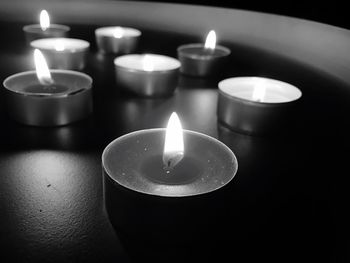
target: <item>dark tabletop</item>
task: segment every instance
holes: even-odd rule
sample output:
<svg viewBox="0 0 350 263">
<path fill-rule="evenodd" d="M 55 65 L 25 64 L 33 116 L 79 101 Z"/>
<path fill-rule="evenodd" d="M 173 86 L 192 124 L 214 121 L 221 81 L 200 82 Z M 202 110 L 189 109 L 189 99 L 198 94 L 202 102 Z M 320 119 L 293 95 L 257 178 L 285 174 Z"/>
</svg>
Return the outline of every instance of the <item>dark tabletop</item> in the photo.
<svg viewBox="0 0 350 263">
<path fill-rule="evenodd" d="M 199 259 L 218 262 L 226 258 L 231 262 L 346 262 L 348 239 L 348 171 L 350 139 L 350 88 L 330 77 L 298 63 L 250 48 L 229 43 L 221 43 L 231 48 L 230 63 L 222 78 L 237 76 L 261 76 L 279 79 L 298 86 L 303 92 L 301 103 L 287 131 L 267 136 L 250 136 L 233 132 L 218 123 L 216 115 L 218 79 L 198 79 L 181 76 L 178 89 L 173 97 L 158 99 L 145 99 L 121 92 L 115 84 L 114 76 L 113 57 L 99 55 L 96 50 L 93 31 L 97 26 L 72 25 L 71 36 L 88 40 L 92 43 L 85 72 L 94 79 L 93 92 L 94 112 L 88 119 L 62 127 L 43 128 L 26 126 L 15 122 L 8 118 L 2 92 L 0 98 L 0 262 L 126 262 L 130 260 L 143 261 L 137 256 L 138 250 L 148 250 L 150 255 L 160 255 L 165 263 L 171 261 L 172 255 L 166 255 L 157 249 L 123 236 L 112 225 L 104 208 L 101 157 L 104 147 L 112 140 L 131 131 L 156 127 L 165 127 L 171 112 L 175 111 L 179 114 L 184 128 L 205 133 L 217 138 L 229 146 L 237 156 L 239 167 L 237 175 L 231 183 L 225 186 L 220 200 L 225 204 L 225 219 L 216 218 L 218 236 L 206 238 L 206 250 L 195 244 L 183 258 L 198 258 L 192 254 L 208 255 Z M 25 45 L 21 28 L 23 24 L 1 23 L 0 28 L 2 36 L 0 43 L 0 79 L 21 71 L 33 69 L 32 53 Z M 160 32 L 143 31 L 143 36 L 139 51 L 176 56 L 176 47 L 181 44 L 201 41 L 190 37 Z"/>
</svg>

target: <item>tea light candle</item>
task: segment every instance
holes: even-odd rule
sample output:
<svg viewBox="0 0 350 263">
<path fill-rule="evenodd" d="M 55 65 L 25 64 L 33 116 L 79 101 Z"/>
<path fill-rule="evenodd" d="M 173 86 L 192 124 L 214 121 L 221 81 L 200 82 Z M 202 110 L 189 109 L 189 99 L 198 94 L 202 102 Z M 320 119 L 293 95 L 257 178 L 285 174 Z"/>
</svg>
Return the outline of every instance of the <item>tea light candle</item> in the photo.
<svg viewBox="0 0 350 263">
<path fill-rule="evenodd" d="M 172 94 L 177 87 L 178 79 L 178 71 L 180 67 L 180 62 L 173 58 L 167 56 L 152 54 L 145 54 L 141 55 L 137 54 L 131 54 L 118 57 L 114 61 L 116 73 L 116 77 L 117 85 L 120 85 L 124 89 L 141 96 L 154 97 L 168 96 Z"/>
<path fill-rule="evenodd" d="M 5 88 L 5 94 L 9 114 L 17 121 L 24 124 L 38 126 L 49 126 L 64 125 L 84 118 L 92 112 L 92 91 L 91 93 L 92 79 L 87 75 L 79 72 L 67 70 L 49 70 L 46 64 L 44 56 L 39 50 L 35 50 L 34 55 L 36 71 L 29 71 L 16 74 L 10 76 L 4 80 L 3 85 Z"/>
<path fill-rule="evenodd" d="M 110 143 L 105 149 L 102 156 L 103 174 L 113 182 L 125 188 L 148 195 L 153 195 L 167 197 L 185 197 L 198 195 L 208 193 L 217 190 L 230 182 L 235 175 L 237 170 L 237 160 L 233 152 L 225 145 L 216 139 L 203 134 L 192 131 L 182 130 L 181 125 L 176 113 L 173 113 L 169 120 L 168 129 L 150 129 L 133 132 L 118 138 Z"/>
<path fill-rule="evenodd" d="M 223 80 L 219 84 L 218 108 L 217 112 L 218 118 L 223 124 L 237 131 L 251 134 L 268 133 L 279 129 L 287 122 L 289 117 L 296 102 L 301 98 L 302 94 L 298 88 L 288 83 L 273 79 L 258 77 L 236 77 Z"/>
<path fill-rule="evenodd" d="M 25 32 L 26 41 L 29 46 L 31 42 L 36 39 L 46 38 L 57 37 L 65 37 L 68 33 L 70 29 L 70 27 L 65 25 L 54 24 L 50 24 L 50 19 L 48 14 L 46 10 L 42 10 L 40 14 L 40 24 L 35 24 L 27 25 L 23 27 L 23 31 Z"/>
<path fill-rule="evenodd" d="M 78 39 L 70 38 L 46 38 L 32 41 L 30 44 L 33 48 L 38 49 L 43 53 L 47 61 L 49 67 L 55 69 L 66 69 L 79 70 L 83 69 L 86 63 L 86 59 L 90 44 L 87 41 Z"/>
<path fill-rule="evenodd" d="M 95 30 L 96 41 L 98 48 L 102 53 L 125 54 L 131 53 L 135 51 L 137 47 L 141 33 L 142 32 L 134 28 L 124 27 L 118 27 L 112 26 L 110 27 L 102 27 Z"/>
<path fill-rule="evenodd" d="M 179 61 L 180 59 L 181 65 L 180 72 L 187 75 L 199 77 L 214 76 L 218 74 L 222 69 L 224 67 L 226 58 L 230 55 L 231 51 L 227 48 L 222 46 L 216 45 L 216 36 L 215 31 L 211 30 L 208 34 L 206 39 L 205 44 L 189 44 L 180 46 L 177 50 L 178 56 Z"/>
</svg>

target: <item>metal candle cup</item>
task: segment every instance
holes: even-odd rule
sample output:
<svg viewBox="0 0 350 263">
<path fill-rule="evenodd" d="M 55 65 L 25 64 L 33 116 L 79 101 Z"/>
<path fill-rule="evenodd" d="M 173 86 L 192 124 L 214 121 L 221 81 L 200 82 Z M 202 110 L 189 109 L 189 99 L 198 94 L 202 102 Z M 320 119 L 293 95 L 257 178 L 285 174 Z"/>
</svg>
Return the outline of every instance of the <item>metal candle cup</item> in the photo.
<svg viewBox="0 0 350 263">
<path fill-rule="evenodd" d="M 88 50 L 90 45 L 88 41 L 78 39 L 68 38 L 48 38 L 44 39 L 40 39 L 30 42 L 31 47 L 39 49 L 44 55 L 50 68 L 59 69 L 66 69 L 79 70 L 83 69 L 86 63 L 86 58 Z"/>
<path fill-rule="evenodd" d="M 271 133 L 279 130 L 287 123 L 295 105 L 298 100 L 302 95 L 301 91 L 296 87 L 287 83 L 273 79 L 257 77 L 237 77 L 223 80 L 218 84 L 219 88 L 218 104 L 217 113 L 219 121 L 230 128 L 236 131 L 251 134 L 262 134 Z"/>
<path fill-rule="evenodd" d="M 44 30 L 41 28 L 40 24 L 33 24 L 31 25 L 27 25 L 23 27 L 23 30 L 25 34 L 26 42 L 29 46 L 32 41 L 33 41 L 37 39 L 48 38 L 66 37 L 67 36 L 69 31 L 70 31 L 70 27 L 65 25 L 53 24 L 49 25 L 51 26 L 49 27 Z"/>
<path fill-rule="evenodd" d="M 189 44 L 180 46 L 177 50 L 178 56 L 179 61 L 180 59 L 181 65 L 180 72 L 187 75 L 198 77 L 215 76 L 219 74 L 222 70 L 225 65 L 225 61 L 231 52 L 228 48 L 221 46 L 217 46 L 212 50 L 206 49 L 204 45 L 199 43 L 200 44 Z"/>
<path fill-rule="evenodd" d="M 29 71 L 15 74 L 5 79 L 3 83 L 5 90 L 6 100 L 9 114 L 17 121 L 24 124 L 38 126 L 51 126 L 64 125 L 87 117 L 92 111 L 92 91 L 91 93 L 92 79 L 87 75 L 79 72 L 64 70 L 50 70 L 52 77 L 54 83 L 50 86 L 43 86 L 38 79 L 35 71 Z"/>
<path fill-rule="evenodd" d="M 138 43 L 141 35 L 141 31 L 133 28 L 125 27 L 118 27 L 113 26 L 109 27 L 102 27 L 95 30 L 96 41 L 99 51 L 103 53 L 122 54 L 128 54 L 134 52 L 137 48 Z"/>
<path fill-rule="evenodd" d="M 172 95 L 177 86 L 178 80 L 178 71 L 180 67 L 180 62 L 173 58 L 161 55 L 151 54 L 145 54 L 141 55 L 137 54 L 131 54 L 118 57 L 114 61 L 116 73 L 116 77 L 117 85 L 128 91 L 140 96 L 149 97 L 163 97 Z"/>
</svg>

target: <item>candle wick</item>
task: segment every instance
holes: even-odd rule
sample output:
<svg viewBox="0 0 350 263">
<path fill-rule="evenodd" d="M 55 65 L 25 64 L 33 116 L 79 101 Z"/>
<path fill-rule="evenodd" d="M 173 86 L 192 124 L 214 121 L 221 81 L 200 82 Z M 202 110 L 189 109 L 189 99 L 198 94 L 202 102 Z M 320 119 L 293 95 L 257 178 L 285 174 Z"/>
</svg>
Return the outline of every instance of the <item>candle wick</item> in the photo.
<svg viewBox="0 0 350 263">
<path fill-rule="evenodd" d="M 183 153 L 178 153 L 173 155 L 170 157 L 171 156 L 166 156 L 169 158 L 165 158 L 163 159 L 164 169 L 165 170 L 169 173 L 168 171 L 169 171 L 173 170 L 176 165 L 181 161 L 183 157 Z"/>
</svg>

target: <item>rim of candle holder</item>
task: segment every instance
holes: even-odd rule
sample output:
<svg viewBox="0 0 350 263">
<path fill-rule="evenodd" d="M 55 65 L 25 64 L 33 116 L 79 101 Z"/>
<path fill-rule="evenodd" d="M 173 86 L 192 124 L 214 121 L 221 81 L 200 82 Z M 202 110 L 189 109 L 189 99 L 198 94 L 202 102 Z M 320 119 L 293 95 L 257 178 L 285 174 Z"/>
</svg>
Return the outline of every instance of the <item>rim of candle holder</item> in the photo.
<svg viewBox="0 0 350 263">
<path fill-rule="evenodd" d="M 16 78 L 18 78 L 27 75 L 32 75 L 36 76 L 36 72 L 35 70 L 22 72 L 14 74 L 6 78 L 3 82 L 3 86 L 10 92 L 16 93 L 22 95 L 22 96 L 35 97 L 49 97 L 60 98 L 72 96 L 77 94 L 81 92 L 92 88 L 93 79 L 88 75 L 84 73 L 76 71 L 59 69 L 50 69 L 50 73 L 57 74 L 55 73 L 62 74 L 66 74 L 75 75 L 84 78 L 88 80 L 89 84 L 74 91 L 67 93 L 66 92 L 49 94 L 38 94 L 27 92 L 26 92 L 15 90 L 9 87 L 8 82 Z"/>
<path fill-rule="evenodd" d="M 28 24 L 30 25 L 26 25 L 21 29 L 26 32 L 37 33 L 36 29 L 40 29 L 44 32 L 45 32 L 40 25 L 41 24 Z M 50 26 L 45 30 L 52 28 L 57 29 L 61 29 L 65 31 L 66 32 L 70 31 L 70 27 L 66 25 L 58 24 L 50 24 Z"/>
<path fill-rule="evenodd" d="M 193 43 L 191 44 L 185 44 L 178 47 L 177 50 L 178 54 L 180 54 L 185 57 L 192 58 L 200 60 L 207 60 L 220 58 L 228 56 L 231 54 L 231 50 L 228 48 L 224 46 L 220 45 L 216 45 L 214 50 L 216 49 L 225 52 L 225 54 L 219 55 L 212 54 L 211 56 L 200 56 L 192 54 L 184 53 L 180 52 L 184 50 L 184 49 L 191 48 L 204 48 L 205 45 L 202 43 Z"/>
<path fill-rule="evenodd" d="M 103 27 L 100 27 L 96 29 L 95 30 L 95 36 L 98 37 L 107 37 L 116 38 L 112 35 L 106 35 L 101 32 L 101 31 L 109 29 L 121 28 L 127 30 L 131 30 L 135 32 L 137 34 L 135 35 L 129 36 L 125 35 L 125 37 L 123 34 L 122 38 L 137 38 L 141 36 L 142 34 L 143 33 L 139 30 L 135 28 L 130 27 L 118 26 L 107 26 Z M 119 39 L 121 38 L 117 38 L 115 39 Z"/>
<path fill-rule="evenodd" d="M 147 75 L 150 74 L 166 74 L 171 72 L 175 72 L 179 70 L 181 66 L 181 62 L 178 59 L 171 57 L 163 55 L 147 53 L 148 54 L 129 54 L 120 56 L 114 59 L 114 63 L 115 67 L 129 72 L 134 72 Z M 176 67 L 169 69 L 156 70 L 156 69 L 148 71 L 149 70 L 140 69 L 136 69 L 123 66 L 116 63 L 119 60 L 128 56 L 133 56 L 136 55 L 141 55 L 139 56 L 146 55 L 155 55 L 160 57 L 164 57 L 168 59 L 172 60 L 177 63 Z"/>
<path fill-rule="evenodd" d="M 151 129 L 144 129 L 125 134 L 113 140 L 104 148 L 101 159 L 102 159 L 102 165 L 104 173 L 115 183 L 120 186 L 126 189 L 139 193 L 151 196 L 157 196 L 169 198 L 188 198 L 202 195 L 206 194 L 211 193 L 224 187 L 228 185 L 233 179 L 236 175 L 238 170 L 238 161 L 236 156 L 232 150 L 225 144 L 219 140 L 206 134 L 194 131 L 183 129 L 183 133 L 204 137 L 214 143 L 218 143 L 224 150 L 227 153 L 232 157 L 232 164 L 231 162 L 232 170 L 232 175 L 222 184 L 218 185 L 212 189 L 201 192 L 195 192 L 188 194 L 183 194 L 179 193 L 173 194 L 158 194 L 154 192 L 148 192 L 141 189 L 133 188 L 114 178 L 112 172 L 108 170 L 105 161 L 110 148 L 112 147 L 114 143 L 139 134 L 159 132 L 165 132 L 167 128 L 153 128 Z"/>
<path fill-rule="evenodd" d="M 293 85 L 289 83 L 275 79 L 263 77 L 249 76 L 245 76 L 241 77 L 236 77 L 228 78 L 223 80 L 218 83 L 218 88 L 219 94 L 220 94 L 236 101 L 243 101 L 248 104 L 255 105 L 269 105 L 271 106 L 292 103 L 300 100 L 302 96 L 302 92 L 300 89 Z M 297 97 L 293 99 L 288 100 L 281 102 L 272 102 L 256 101 L 243 98 L 229 94 L 223 90 L 222 86 L 224 82 L 228 81 L 237 80 L 247 79 L 251 79 L 253 78 L 263 80 L 267 80 L 282 84 L 289 87 L 293 89 L 298 93 L 299 93 Z"/>
<path fill-rule="evenodd" d="M 30 46 L 33 48 L 36 48 L 45 51 L 56 53 L 71 53 L 84 52 L 88 50 L 90 46 L 90 44 L 88 41 L 80 39 L 74 38 L 59 37 L 56 37 L 52 38 L 47 38 L 37 39 L 30 42 Z M 46 47 L 40 46 L 41 43 L 58 41 L 63 40 L 67 40 L 68 38 L 69 42 L 71 40 L 86 45 L 81 47 L 72 49 L 66 49 L 66 48 L 63 50 L 62 51 L 54 49 L 54 47 L 53 46 L 49 47 Z"/>
</svg>

